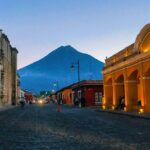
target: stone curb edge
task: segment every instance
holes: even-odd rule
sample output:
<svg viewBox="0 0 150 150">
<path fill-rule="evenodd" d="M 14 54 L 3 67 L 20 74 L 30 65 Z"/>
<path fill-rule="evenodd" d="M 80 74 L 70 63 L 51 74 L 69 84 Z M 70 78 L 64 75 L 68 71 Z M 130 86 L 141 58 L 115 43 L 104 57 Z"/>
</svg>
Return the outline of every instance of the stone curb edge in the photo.
<svg viewBox="0 0 150 150">
<path fill-rule="evenodd" d="M 102 112 L 114 114 L 118 115 L 116 114 L 121 115 L 122 115 L 131 117 L 143 119 L 150 120 L 150 116 L 143 116 L 143 113 L 142 115 L 138 114 L 133 114 L 125 112 L 117 112 L 119 111 L 115 112 L 117 111 L 105 110 L 99 109 L 95 109 L 95 111 L 100 112 Z"/>
</svg>

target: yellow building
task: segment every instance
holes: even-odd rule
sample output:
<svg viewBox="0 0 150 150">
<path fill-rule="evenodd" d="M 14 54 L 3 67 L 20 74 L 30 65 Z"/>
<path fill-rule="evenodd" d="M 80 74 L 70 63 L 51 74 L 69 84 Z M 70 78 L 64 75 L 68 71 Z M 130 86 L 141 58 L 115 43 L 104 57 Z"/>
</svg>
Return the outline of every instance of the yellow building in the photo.
<svg viewBox="0 0 150 150">
<path fill-rule="evenodd" d="M 105 65 L 103 70 L 104 82 L 104 95 L 103 108 L 116 109 L 123 109 L 126 111 L 139 111 L 150 112 L 150 24 L 147 24 L 140 32 L 136 38 L 135 43 L 132 44 L 117 53 L 109 58 L 108 57 L 105 61 Z M 119 107 L 119 106 L 124 103 L 124 107 Z"/>
<path fill-rule="evenodd" d="M 72 89 L 68 87 L 69 88 L 64 89 L 62 92 L 63 102 L 64 100 L 65 104 L 69 105 L 73 105 L 72 96 Z"/>
</svg>

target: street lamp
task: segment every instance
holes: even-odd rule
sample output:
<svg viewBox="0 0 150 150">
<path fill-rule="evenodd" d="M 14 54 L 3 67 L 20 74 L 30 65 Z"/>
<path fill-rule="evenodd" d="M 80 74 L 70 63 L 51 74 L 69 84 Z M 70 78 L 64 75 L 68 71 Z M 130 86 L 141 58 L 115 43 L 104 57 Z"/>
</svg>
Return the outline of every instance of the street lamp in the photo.
<svg viewBox="0 0 150 150">
<path fill-rule="evenodd" d="M 59 89 L 59 85 L 57 80 L 56 82 L 53 83 L 53 86 L 56 91 L 60 90 Z"/>
<path fill-rule="evenodd" d="M 78 61 L 71 64 L 71 68 L 73 69 L 73 68 L 77 67 L 78 71 L 78 82 L 80 82 L 80 64 L 79 59 Z"/>
<path fill-rule="evenodd" d="M 52 89 L 52 93 L 56 92 L 54 91 L 56 90 Z"/>
<path fill-rule="evenodd" d="M 71 68 L 73 69 L 73 68 L 77 67 L 78 73 L 78 85 L 77 83 L 79 89 L 80 76 L 80 63 L 78 59 L 78 61 L 71 64 Z M 81 107 L 81 103 L 79 99 L 79 95 L 77 96 L 78 98 L 78 104 L 76 104 L 80 107 Z"/>
</svg>

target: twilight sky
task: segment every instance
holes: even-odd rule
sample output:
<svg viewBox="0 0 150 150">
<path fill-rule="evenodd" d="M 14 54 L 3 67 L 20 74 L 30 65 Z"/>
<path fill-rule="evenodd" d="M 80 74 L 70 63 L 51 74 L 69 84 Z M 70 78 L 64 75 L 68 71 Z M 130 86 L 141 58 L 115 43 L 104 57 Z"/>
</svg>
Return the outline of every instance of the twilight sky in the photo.
<svg viewBox="0 0 150 150">
<path fill-rule="evenodd" d="M 110 56 L 117 52 L 123 48 L 134 42 L 137 35 L 141 29 L 144 25 L 150 22 L 150 0 L 0 0 L 0 27 L 8 37 L 10 39 L 12 46 L 16 47 L 19 51 L 18 58 L 18 68 L 25 66 L 41 58 L 46 55 L 53 50 L 62 45 L 71 45 L 82 52 L 87 53 L 91 55 L 104 62 L 105 56 Z"/>
</svg>

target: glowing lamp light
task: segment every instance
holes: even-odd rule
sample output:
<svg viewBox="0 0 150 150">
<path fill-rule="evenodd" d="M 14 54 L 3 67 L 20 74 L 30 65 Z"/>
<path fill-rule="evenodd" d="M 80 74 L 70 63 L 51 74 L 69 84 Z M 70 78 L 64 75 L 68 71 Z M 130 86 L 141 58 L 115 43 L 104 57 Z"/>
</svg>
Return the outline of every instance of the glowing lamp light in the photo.
<svg viewBox="0 0 150 150">
<path fill-rule="evenodd" d="M 125 106 L 124 109 L 125 113 L 127 110 L 127 108 Z"/>
<path fill-rule="evenodd" d="M 115 106 L 112 106 L 112 110 L 115 110 Z"/>
<path fill-rule="evenodd" d="M 52 92 L 54 93 L 55 91 L 53 88 Z"/>
<path fill-rule="evenodd" d="M 105 104 L 104 106 L 103 104 L 102 109 L 105 110 L 106 108 Z"/>
<path fill-rule="evenodd" d="M 57 86 L 56 82 L 55 84 L 54 82 L 54 86 Z"/>
<path fill-rule="evenodd" d="M 147 52 L 150 51 L 148 50 L 150 49 L 146 49 L 142 51 Z"/>
<path fill-rule="evenodd" d="M 106 101 L 104 97 L 102 99 L 103 104 L 105 105 L 106 103 Z"/>
<path fill-rule="evenodd" d="M 39 100 L 38 103 L 41 104 L 44 102 L 41 100 Z"/>
<path fill-rule="evenodd" d="M 144 109 L 142 108 L 139 109 L 139 114 L 140 114 L 144 113 Z"/>
</svg>

